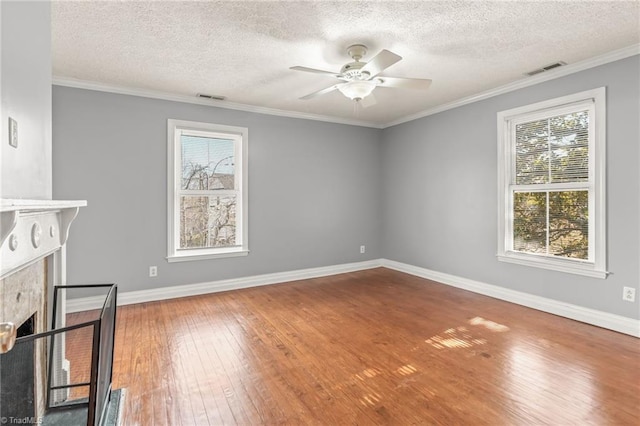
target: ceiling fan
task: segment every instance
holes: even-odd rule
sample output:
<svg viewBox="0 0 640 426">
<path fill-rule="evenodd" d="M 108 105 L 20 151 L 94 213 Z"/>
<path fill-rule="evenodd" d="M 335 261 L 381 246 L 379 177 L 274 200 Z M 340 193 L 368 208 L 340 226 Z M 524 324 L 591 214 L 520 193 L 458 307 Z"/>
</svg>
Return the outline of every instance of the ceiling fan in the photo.
<svg viewBox="0 0 640 426">
<path fill-rule="evenodd" d="M 426 90 L 431 84 L 431 79 L 420 79 L 378 76 L 382 71 L 401 60 L 401 56 L 387 50 L 383 50 L 375 56 L 368 62 L 360 62 L 367 52 L 367 46 L 360 44 L 355 44 L 347 47 L 347 53 L 354 61 L 344 65 L 338 73 L 299 66 L 290 67 L 293 70 L 330 75 L 343 81 L 342 82 L 309 94 L 299 99 L 306 100 L 338 90 L 347 97 L 357 102 L 361 101 L 371 94 L 376 87 L 404 88 Z"/>
</svg>

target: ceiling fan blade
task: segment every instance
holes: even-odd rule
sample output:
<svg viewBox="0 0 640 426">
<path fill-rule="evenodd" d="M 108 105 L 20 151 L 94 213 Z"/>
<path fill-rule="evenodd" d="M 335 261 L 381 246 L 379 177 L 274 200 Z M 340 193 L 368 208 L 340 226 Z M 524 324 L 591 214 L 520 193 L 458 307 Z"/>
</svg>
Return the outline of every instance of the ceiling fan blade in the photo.
<svg viewBox="0 0 640 426">
<path fill-rule="evenodd" d="M 414 89 L 425 90 L 429 88 L 433 80 L 427 79 L 399 78 L 400 77 L 380 77 L 378 86 L 385 87 L 403 88 L 410 89 Z"/>
<path fill-rule="evenodd" d="M 342 74 L 337 73 L 328 71 L 311 68 L 300 66 L 289 67 L 292 70 L 307 72 L 319 74 L 324 74 L 333 76 L 338 78 L 342 77 Z"/>
<path fill-rule="evenodd" d="M 387 68 L 396 63 L 402 59 L 402 57 L 394 53 L 384 49 L 370 60 L 361 70 L 361 72 L 368 72 L 372 78 L 377 75 Z"/>
<path fill-rule="evenodd" d="M 329 93 L 339 88 L 343 83 L 339 83 L 341 84 L 336 84 L 326 88 L 309 94 L 298 99 L 305 100 L 311 99 L 313 98 L 324 94 Z"/>
</svg>

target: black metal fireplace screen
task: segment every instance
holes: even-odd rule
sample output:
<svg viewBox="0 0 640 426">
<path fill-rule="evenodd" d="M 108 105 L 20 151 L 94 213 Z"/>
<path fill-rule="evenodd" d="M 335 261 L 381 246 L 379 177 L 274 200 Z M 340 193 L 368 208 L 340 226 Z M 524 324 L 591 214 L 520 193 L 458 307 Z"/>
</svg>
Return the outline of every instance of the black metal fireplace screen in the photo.
<svg viewBox="0 0 640 426">
<path fill-rule="evenodd" d="M 46 386 L 45 418 L 56 413 L 69 412 L 81 413 L 80 418 L 86 419 L 86 426 L 96 426 L 101 424 L 106 415 L 111 393 L 112 372 L 117 300 L 117 286 L 113 284 L 99 284 L 95 285 L 65 286 L 54 286 L 52 326 L 50 331 L 22 337 L 16 340 L 16 345 L 40 341 L 46 343 L 42 347 L 48 348 Z M 79 291 L 101 292 L 104 299 L 101 309 L 76 315 L 72 324 L 65 324 L 70 319 L 65 314 L 66 292 Z"/>
</svg>

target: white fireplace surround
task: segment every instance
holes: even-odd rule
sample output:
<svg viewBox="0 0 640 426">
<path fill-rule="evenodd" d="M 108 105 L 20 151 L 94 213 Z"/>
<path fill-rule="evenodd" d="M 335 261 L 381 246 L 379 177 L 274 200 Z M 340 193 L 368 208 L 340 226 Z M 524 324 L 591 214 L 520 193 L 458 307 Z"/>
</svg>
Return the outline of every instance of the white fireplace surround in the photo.
<svg viewBox="0 0 640 426">
<path fill-rule="evenodd" d="M 57 200 L 43 200 L 1 199 L 0 204 L 0 280 L 35 262 L 59 251 L 65 245 L 69 232 L 70 225 L 78 214 L 79 208 L 87 205 L 86 201 L 82 200 L 69 201 Z M 64 263 L 54 261 L 53 282 L 60 285 L 64 279 Z"/>
<path fill-rule="evenodd" d="M 50 321 L 49 291 L 53 286 L 66 284 L 66 255 L 65 246 L 69 233 L 70 225 L 78 214 L 79 208 L 87 205 L 86 201 L 0 199 L 0 322 L 10 322 L 18 326 L 35 314 L 34 334 L 45 331 Z M 35 412 L 39 417 L 44 413 L 46 389 L 45 375 L 47 354 L 45 346 L 38 340 L 35 347 Z M 54 356 L 53 363 L 56 376 L 63 374 L 64 349 L 60 349 Z M 64 326 L 64 313 L 66 303 L 63 299 L 60 307 L 62 312 L 59 325 Z"/>
</svg>

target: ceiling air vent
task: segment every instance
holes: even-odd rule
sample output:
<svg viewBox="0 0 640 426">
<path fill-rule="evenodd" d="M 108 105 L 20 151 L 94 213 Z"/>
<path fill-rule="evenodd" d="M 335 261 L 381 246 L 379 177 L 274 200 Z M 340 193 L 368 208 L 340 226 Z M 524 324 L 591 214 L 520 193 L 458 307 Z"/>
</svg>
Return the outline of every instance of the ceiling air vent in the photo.
<svg viewBox="0 0 640 426">
<path fill-rule="evenodd" d="M 562 61 L 558 61 L 558 62 L 551 64 L 535 70 L 525 73 L 525 75 L 531 76 L 547 71 L 566 65 L 567 65 L 566 62 Z"/>
<path fill-rule="evenodd" d="M 226 99 L 226 97 L 224 96 L 211 95 L 199 93 L 196 96 L 199 98 L 213 100 L 217 100 L 222 101 Z"/>
</svg>

